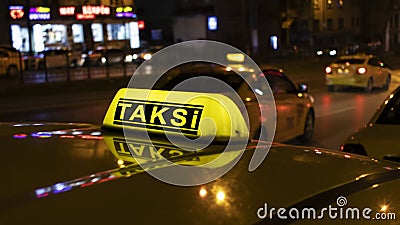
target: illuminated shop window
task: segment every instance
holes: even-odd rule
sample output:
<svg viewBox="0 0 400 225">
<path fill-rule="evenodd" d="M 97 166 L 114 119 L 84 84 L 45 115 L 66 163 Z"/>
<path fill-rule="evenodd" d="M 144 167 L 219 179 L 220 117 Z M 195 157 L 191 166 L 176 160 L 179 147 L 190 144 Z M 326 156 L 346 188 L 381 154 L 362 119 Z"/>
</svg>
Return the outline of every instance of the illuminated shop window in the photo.
<svg viewBox="0 0 400 225">
<path fill-rule="evenodd" d="M 83 25 L 81 24 L 73 24 L 72 26 L 73 42 L 76 43 L 83 43 L 84 41 L 84 36 Z"/>
<path fill-rule="evenodd" d="M 125 26 L 122 24 L 107 24 L 107 39 L 110 40 L 125 40 L 127 36 L 126 33 Z"/>
<path fill-rule="evenodd" d="M 42 34 L 42 38 L 45 45 L 45 47 L 62 47 L 67 45 L 67 40 L 66 25 L 58 24 L 47 24 L 45 25 L 41 25 Z M 36 43 L 36 39 L 35 41 L 35 45 L 40 43 Z M 39 42 L 39 38 L 38 36 L 38 40 Z"/>
<path fill-rule="evenodd" d="M 103 29 L 102 24 L 98 23 L 94 23 L 91 25 L 93 36 L 94 43 L 95 42 L 103 42 Z"/>
<path fill-rule="evenodd" d="M 130 33 L 129 31 L 130 41 L 130 47 L 134 49 L 137 48 L 141 47 L 140 46 L 139 29 L 138 22 L 131 22 L 130 24 L 129 22 L 129 27 Z"/>
<path fill-rule="evenodd" d="M 11 30 L 12 46 L 16 49 L 21 51 L 22 52 L 28 52 L 29 50 L 29 40 L 28 29 L 23 27 L 20 27 L 20 25 L 13 24 L 15 25 L 11 25 Z"/>
<path fill-rule="evenodd" d="M 44 40 L 45 42 L 43 35 L 42 26 L 40 24 L 36 24 L 33 26 L 33 30 L 34 50 L 36 52 L 40 52 L 44 50 Z"/>
</svg>

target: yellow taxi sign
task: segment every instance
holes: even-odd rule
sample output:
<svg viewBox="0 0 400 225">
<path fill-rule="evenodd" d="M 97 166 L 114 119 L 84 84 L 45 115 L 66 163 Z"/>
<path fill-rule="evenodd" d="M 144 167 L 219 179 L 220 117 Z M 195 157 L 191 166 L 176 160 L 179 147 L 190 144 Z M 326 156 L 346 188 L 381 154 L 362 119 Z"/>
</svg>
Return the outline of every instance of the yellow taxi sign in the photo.
<svg viewBox="0 0 400 225">
<path fill-rule="evenodd" d="M 109 108 L 103 121 L 103 128 L 124 129 L 157 133 L 180 134 L 194 137 L 213 136 L 215 140 L 223 140 L 248 138 L 249 132 L 247 124 L 241 112 L 234 102 L 226 96 L 219 94 L 173 91 L 155 90 L 128 88 L 122 88 L 115 96 Z"/>
<path fill-rule="evenodd" d="M 233 62 L 243 62 L 245 61 L 245 57 L 244 54 L 240 53 L 228 53 L 226 56 L 227 60 Z"/>
</svg>

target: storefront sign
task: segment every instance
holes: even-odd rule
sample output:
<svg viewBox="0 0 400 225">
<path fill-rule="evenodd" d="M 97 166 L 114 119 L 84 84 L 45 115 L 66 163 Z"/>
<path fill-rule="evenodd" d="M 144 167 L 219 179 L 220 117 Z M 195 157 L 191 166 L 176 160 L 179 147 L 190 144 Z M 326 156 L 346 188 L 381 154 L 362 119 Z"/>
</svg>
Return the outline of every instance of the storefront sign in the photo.
<svg viewBox="0 0 400 225">
<path fill-rule="evenodd" d="M 9 9 L 10 17 L 15 20 L 23 18 L 24 14 L 24 10 L 23 6 L 9 6 Z"/>
<path fill-rule="evenodd" d="M 209 16 L 208 19 L 208 30 L 213 31 L 217 30 L 218 28 L 218 21 L 216 16 Z"/>
<path fill-rule="evenodd" d="M 98 6 L 89 5 L 85 5 L 83 6 L 82 7 L 82 14 L 87 15 L 110 15 L 110 7 L 102 5 Z"/>
<path fill-rule="evenodd" d="M 62 16 L 71 16 L 75 15 L 75 6 L 62 6 L 64 7 L 60 7 L 59 10 L 59 14 Z"/>
<path fill-rule="evenodd" d="M 138 21 L 138 26 L 139 30 L 141 30 L 145 29 L 145 22 L 143 20 L 139 20 L 141 21 Z"/>
<path fill-rule="evenodd" d="M 97 17 L 93 14 L 87 14 L 89 15 L 79 13 L 77 14 L 76 15 L 76 19 L 79 20 L 93 20 Z"/>
<path fill-rule="evenodd" d="M 35 8 L 30 8 L 29 15 L 29 19 L 32 20 L 50 20 L 50 8 L 48 7 L 33 7 Z"/>
<path fill-rule="evenodd" d="M 133 13 L 133 8 L 129 6 L 125 6 L 127 7 L 117 7 L 116 10 L 116 17 L 121 18 L 136 18 L 136 14 Z"/>
</svg>

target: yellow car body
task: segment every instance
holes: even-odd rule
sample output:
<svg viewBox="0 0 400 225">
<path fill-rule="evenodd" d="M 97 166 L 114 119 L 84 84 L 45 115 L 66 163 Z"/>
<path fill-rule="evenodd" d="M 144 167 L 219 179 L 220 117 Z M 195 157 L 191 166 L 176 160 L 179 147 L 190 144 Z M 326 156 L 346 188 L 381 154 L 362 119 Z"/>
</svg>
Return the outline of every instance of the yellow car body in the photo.
<svg viewBox="0 0 400 225">
<path fill-rule="evenodd" d="M 210 64 L 197 63 L 193 64 L 188 64 L 170 71 L 166 73 L 154 88 L 162 90 L 170 90 L 180 83 L 193 77 L 206 76 L 216 78 L 224 82 L 233 87 L 245 105 L 248 114 L 250 125 L 250 137 L 258 138 L 261 130 L 269 132 L 264 124 L 266 119 L 260 117 L 260 109 L 267 113 L 273 108 L 267 104 L 257 102 L 257 91 L 261 93 L 268 93 L 267 87 L 257 79 L 265 76 L 272 90 L 273 97 L 275 101 L 276 119 L 276 127 L 275 131 L 274 142 L 286 142 L 295 138 L 300 137 L 306 140 L 310 140 L 313 134 L 315 114 L 314 109 L 314 100 L 312 96 L 307 93 L 307 86 L 303 84 L 298 86 L 293 82 L 279 69 L 267 67 L 261 70 L 262 74 L 255 74 L 254 70 L 245 72 L 249 78 L 250 84 L 258 88 L 256 93 L 252 91 L 248 84 L 229 67 L 217 66 L 210 66 Z M 211 84 L 206 82 L 196 84 L 197 90 L 187 90 L 185 91 L 202 92 Z M 228 96 L 229 93 L 222 93 Z M 145 75 L 142 80 L 146 80 Z M 173 90 L 180 90 L 179 88 Z"/>
<path fill-rule="evenodd" d="M 292 139 L 301 136 L 305 139 L 310 140 L 312 137 L 315 115 L 314 108 L 314 100 L 312 96 L 307 93 L 307 90 L 301 90 L 301 85 L 298 87 L 286 76 L 280 71 L 273 69 L 265 69 L 262 70 L 268 81 L 274 95 L 277 118 L 276 131 L 274 141 L 277 142 L 284 142 Z"/>
<path fill-rule="evenodd" d="M 383 88 L 387 89 L 389 87 L 391 80 L 391 72 L 390 68 L 374 55 L 360 54 L 350 55 L 342 56 L 327 67 L 325 69 L 325 82 L 327 86 L 329 91 L 335 91 L 339 87 L 356 87 L 363 88 L 366 92 L 370 92 L 374 88 Z"/>
<path fill-rule="evenodd" d="M 198 99 L 194 93 L 154 90 L 123 89 L 117 93 L 108 110 L 101 127 L 96 125 L 71 123 L 0 123 L 0 138 L 2 142 L 2 155 L 0 167 L 4 184 L 0 186 L 0 224 L 167 224 L 303 224 L 346 224 L 351 223 L 395 224 L 400 204 L 398 200 L 400 176 L 398 164 L 374 160 L 367 157 L 312 147 L 299 147 L 242 139 L 238 132 L 246 133 L 248 128 L 243 125 L 245 121 L 237 106 L 220 93 L 212 95 L 221 102 L 212 101 L 203 92 Z M 205 148 L 202 142 L 178 138 L 187 128 L 183 121 L 189 117 L 200 124 L 190 122 L 198 139 L 211 134 L 206 132 L 216 128 L 215 138 L 228 136 L 240 138 L 231 143 L 212 141 Z M 169 183 L 157 176 L 163 174 L 171 178 L 182 177 L 185 183 Z M 257 152 L 268 153 L 254 170 L 249 169 L 253 160 L 260 157 Z M 204 127 L 210 119 L 217 121 L 214 128 Z M 377 213 L 385 213 L 386 220 L 377 220 Z M 195 103 L 198 113 L 189 113 Z M 176 132 L 170 125 L 181 128 L 182 133 Z M 226 112 L 231 116 L 221 115 L 212 111 Z M 170 97 L 168 102 L 156 103 Z M 142 126 L 139 121 L 152 126 Z M 172 117 L 166 116 L 171 109 Z M 222 117 L 229 123 L 221 122 Z M 200 119 L 195 119 L 193 115 L 198 115 Z M 208 182 L 198 182 L 204 179 Z M 360 210 L 362 215 L 356 214 Z"/>
<path fill-rule="evenodd" d="M 385 159 L 400 162 L 400 144 L 399 140 L 400 126 L 400 87 L 399 87 L 388 96 L 366 125 L 358 131 L 347 138 L 341 147 L 341 151 L 363 155 L 378 159 Z"/>
<path fill-rule="evenodd" d="M 1 48 L 0 46 L 0 74 L 3 75 L 15 76 L 19 74 L 20 71 L 24 69 L 23 64 L 20 57 L 20 53 L 16 50 L 11 48 Z"/>
<path fill-rule="evenodd" d="M 152 137 L 150 142 L 142 140 L 138 134 L 135 140 L 127 140 L 122 133 L 103 130 L 98 126 L 87 124 L 60 124 L 48 123 L 42 124 L 0 124 L 2 145 L 4 150 L 0 168 L 4 171 L 3 179 L 6 184 L 0 187 L 1 204 L 0 219 L 1 224 L 59 224 L 129 224 L 133 222 L 140 224 L 237 224 L 279 224 L 270 215 L 276 216 L 277 208 L 288 208 L 304 206 L 318 210 L 329 205 L 337 208 L 336 201 L 342 195 L 348 199 L 348 207 L 371 207 L 376 214 L 385 204 L 388 212 L 397 213 L 400 206 L 398 199 L 400 175 L 395 165 L 374 161 L 367 157 L 310 147 L 298 147 L 283 145 L 273 145 L 263 163 L 253 172 L 248 172 L 248 165 L 255 150 L 264 148 L 262 144 L 256 148 L 256 142 L 250 144 L 245 148 L 243 156 L 235 167 L 220 178 L 206 184 L 194 186 L 182 187 L 165 183 L 156 179 L 144 171 L 145 165 L 155 170 L 164 171 L 171 170 L 179 165 L 192 166 L 218 157 L 220 153 L 212 151 L 217 147 L 211 144 L 209 153 L 194 152 L 187 148 L 180 149 L 164 140 Z M 372 224 L 387 224 L 393 221 L 330 219 L 326 212 L 324 219 L 306 219 L 292 220 L 277 219 L 288 224 L 341 224 L 375 222 Z M 155 166 L 160 154 L 177 164 L 170 167 Z M 226 165 L 221 165 L 215 168 L 204 166 L 201 170 L 205 176 L 215 173 Z M 133 155 L 134 151 L 120 146 L 133 146 L 144 150 L 138 155 Z M 134 164 L 138 158 L 149 161 L 140 165 Z M 198 177 L 190 176 L 191 180 L 196 181 Z M 266 203 L 268 211 L 263 210 Z"/>
</svg>

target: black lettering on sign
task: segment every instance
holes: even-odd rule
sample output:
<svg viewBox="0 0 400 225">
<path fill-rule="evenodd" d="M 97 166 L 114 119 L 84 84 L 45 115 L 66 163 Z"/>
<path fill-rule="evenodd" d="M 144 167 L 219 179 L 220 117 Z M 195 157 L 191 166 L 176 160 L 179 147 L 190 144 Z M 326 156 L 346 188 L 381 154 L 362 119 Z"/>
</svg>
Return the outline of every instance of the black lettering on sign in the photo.
<svg viewBox="0 0 400 225">
<path fill-rule="evenodd" d="M 200 105 L 184 104 L 180 104 L 167 102 L 147 101 L 120 98 L 118 102 L 115 112 L 113 124 L 156 130 L 164 130 L 174 132 L 181 132 L 185 134 L 191 134 L 196 135 L 198 132 L 199 124 L 202 112 L 203 112 L 204 106 Z"/>
<path fill-rule="evenodd" d="M 193 151 L 180 149 L 175 146 L 172 146 L 156 144 L 140 142 L 130 142 L 123 139 L 113 139 L 114 146 L 118 155 L 128 157 L 141 158 L 153 160 L 168 159 L 188 154 L 195 152 Z"/>
</svg>

